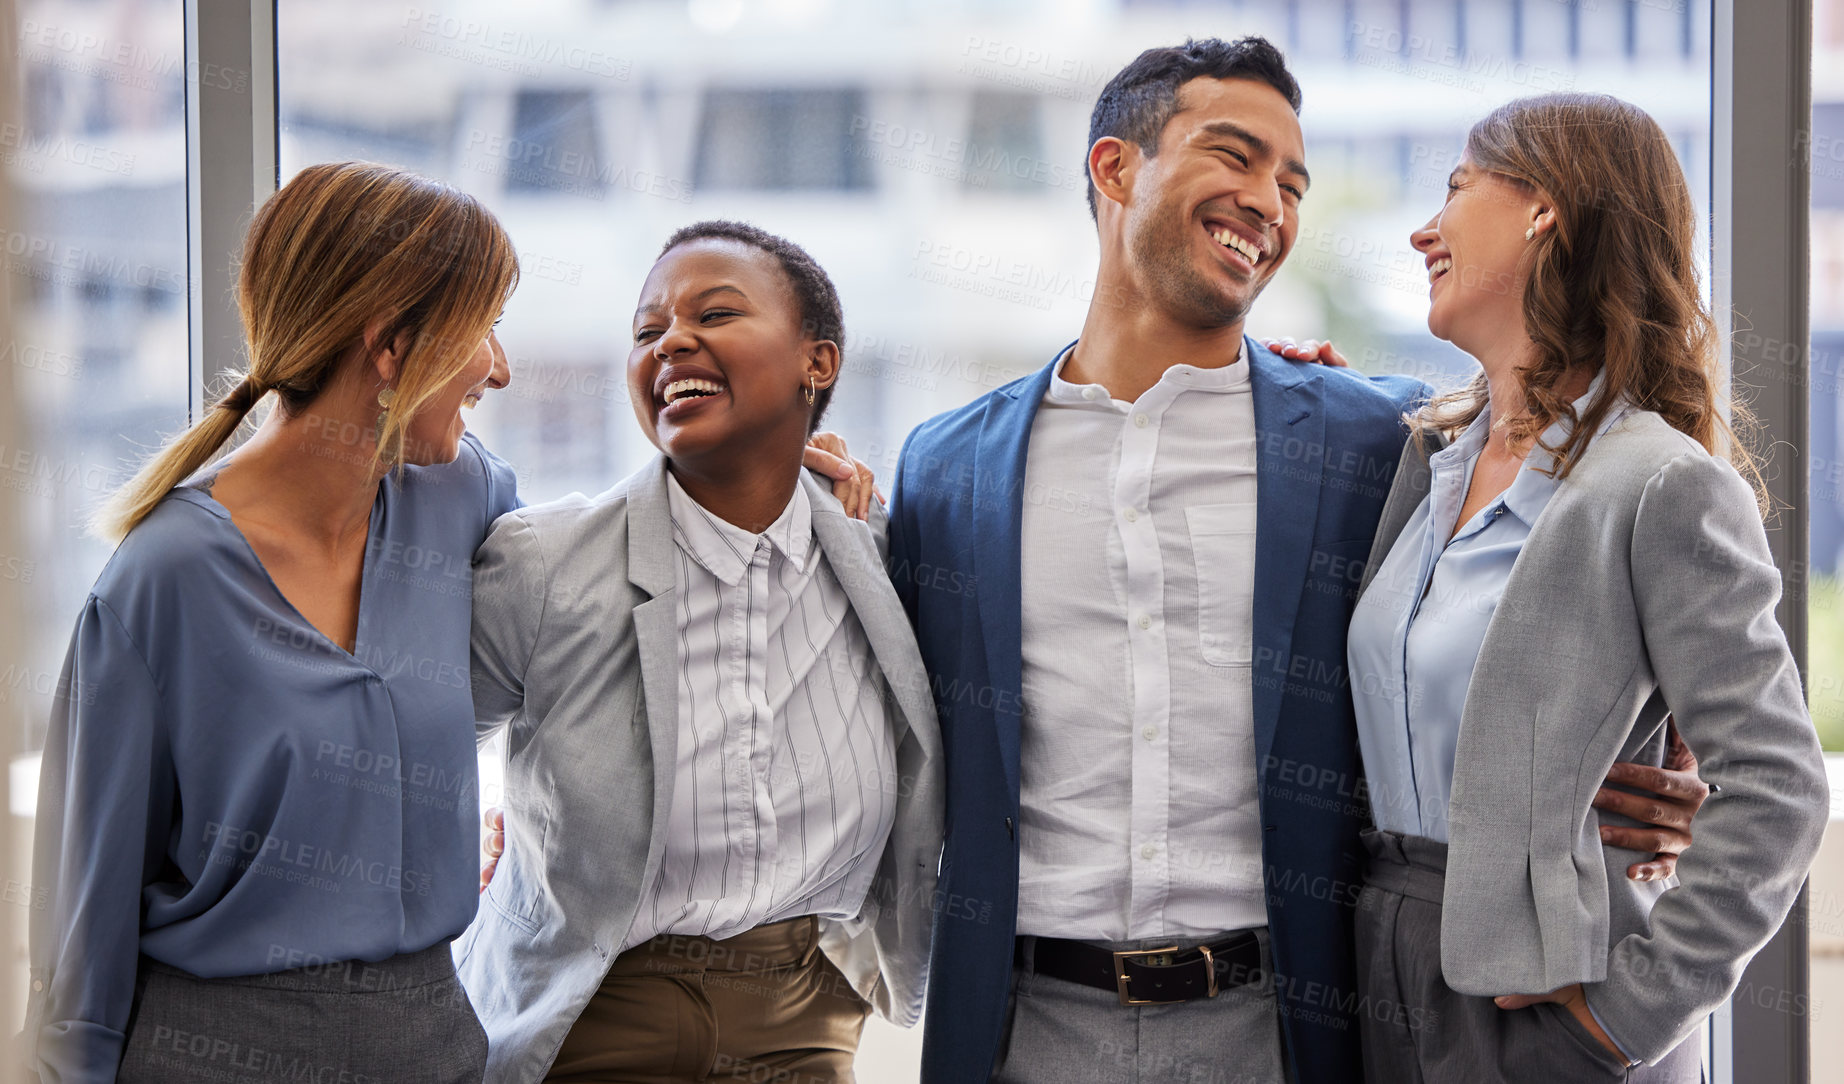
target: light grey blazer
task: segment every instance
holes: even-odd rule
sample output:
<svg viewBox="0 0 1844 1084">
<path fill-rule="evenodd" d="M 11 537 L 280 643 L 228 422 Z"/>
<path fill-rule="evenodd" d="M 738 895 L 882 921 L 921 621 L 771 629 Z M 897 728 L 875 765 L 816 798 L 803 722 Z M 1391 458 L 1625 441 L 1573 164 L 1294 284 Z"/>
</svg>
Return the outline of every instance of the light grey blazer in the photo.
<svg viewBox="0 0 1844 1084">
<path fill-rule="evenodd" d="M 1519 555 L 1487 632 L 1468 691 L 1455 753 L 1441 947 L 1443 977 L 1454 990 L 1471 995 L 1535 994 L 1583 981 L 1596 1012 L 1631 1055 L 1651 1062 L 1671 1050 L 1731 994 L 1746 963 L 1783 922 L 1817 850 L 1829 809 L 1821 754 L 1789 648 L 1773 613 L 1782 588 L 1751 490 L 1734 469 L 1649 412 L 1635 411 L 1594 440 L 1540 517 Z M 1623 872 L 1639 855 L 1602 846 L 1592 799 L 1616 759 L 1660 764 L 1668 712 L 1700 759 L 1700 776 L 1721 787 L 1694 820 L 1694 845 L 1681 856 L 1676 883 L 1633 883 Z M 1429 487 L 1428 453 L 1411 442 L 1402 457 L 1361 586 L 1365 586 Z"/>
<path fill-rule="evenodd" d="M 505 791 L 506 850 L 474 922 L 456 943 L 457 968 L 490 1039 L 489 1082 L 529 1082 L 543 1078 L 570 1027 L 597 990 L 660 864 L 674 777 L 654 767 L 676 763 L 679 721 L 675 574 L 664 460 L 656 461 L 594 499 L 575 495 L 501 516 L 474 561 L 473 690 L 480 738 L 509 727 Z M 856 921 L 822 923 L 821 950 L 883 1016 L 907 1027 L 920 1016 L 943 820 L 942 753 L 933 702 L 910 625 L 890 583 L 870 525 L 848 518 L 831 492 L 803 470 L 818 544 L 848 595 L 891 693 L 888 713 L 899 778 L 895 821 L 863 911 Z"/>
</svg>

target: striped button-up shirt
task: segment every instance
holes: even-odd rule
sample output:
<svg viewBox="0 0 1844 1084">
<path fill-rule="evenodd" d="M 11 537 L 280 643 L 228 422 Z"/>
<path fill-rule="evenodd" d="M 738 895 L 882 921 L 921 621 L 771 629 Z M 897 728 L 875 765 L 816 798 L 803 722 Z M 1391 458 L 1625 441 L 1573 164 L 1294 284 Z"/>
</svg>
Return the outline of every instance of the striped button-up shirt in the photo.
<svg viewBox="0 0 1844 1084">
<path fill-rule="evenodd" d="M 884 684 L 864 631 L 814 536 L 809 499 L 799 486 L 780 518 L 759 536 L 734 526 L 702 508 L 669 476 L 669 503 L 677 549 L 679 732 L 673 796 L 661 868 L 623 945 L 624 950 L 662 933 L 728 937 L 764 924 L 807 915 L 847 919 L 859 914 L 893 821 L 897 787 Z"/>
</svg>

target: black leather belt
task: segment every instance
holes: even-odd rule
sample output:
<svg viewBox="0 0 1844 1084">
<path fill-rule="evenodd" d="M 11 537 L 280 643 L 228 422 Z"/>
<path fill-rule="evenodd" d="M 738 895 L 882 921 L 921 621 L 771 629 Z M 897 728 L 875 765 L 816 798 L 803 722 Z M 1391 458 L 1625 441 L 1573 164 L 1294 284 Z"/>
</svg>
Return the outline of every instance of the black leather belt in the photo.
<svg viewBox="0 0 1844 1084">
<path fill-rule="evenodd" d="M 1036 973 L 1117 993 L 1123 1005 L 1162 1004 L 1216 996 L 1220 990 L 1261 981 L 1262 977 L 1260 942 L 1254 932 L 1244 931 L 1218 941 L 1184 950 L 1174 946 L 1144 950 L 1114 952 L 1075 941 L 1036 937 L 1031 966 Z M 1015 947 L 1015 961 L 1022 967 L 1024 960 L 1022 938 Z"/>
</svg>

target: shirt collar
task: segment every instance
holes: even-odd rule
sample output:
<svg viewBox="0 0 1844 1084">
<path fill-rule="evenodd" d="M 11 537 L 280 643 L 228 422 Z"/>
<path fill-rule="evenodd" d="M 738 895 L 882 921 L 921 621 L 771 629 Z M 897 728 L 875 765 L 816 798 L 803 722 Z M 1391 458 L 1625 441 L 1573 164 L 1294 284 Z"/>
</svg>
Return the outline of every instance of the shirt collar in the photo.
<svg viewBox="0 0 1844 1084">
<path fill-rule="evenodd" d="M 1541 445 L 1558 447 L 1566 440 L 1571 428 L 1566 418 L 1559 418 L 1541 434 L 1538 445 L 1528 454 L 1525 466 L 1498 500 L 1527 527 L 1532 527 L 1555 491 L 1559 480 L 1547 472 L 1554 464 L 1556 458 Z M 1438 468 L 1471 460 L 1482 451 L 1491 427 L 1490 404 L 1454 443 L 1431 456 L 1431 465 Z M 1601 392 L 1604 384 L 1604 371 L 1596 375 L 1585 392 L 1571 404 L 1577 418 L 1583 416 Z M 1629 412 L 1630 405 L 1623 399 L 1611 407 L 1596 432 L 1596 437 L 1604 433 Z"/>
<path fill-rule="evenodd" d="M 1170 366 L 1161 376 L 1159 384 L 1173 383 L 1183 390 L 1228 391 L 1249 384 L 1249 371 L 1245 339 L 1239 342 L 1236 358 L 1229 365 L 1205 368 L 1184 364 Z M 1050 384 L 1045 396 L 1046 402 L 1083 406 L 1095 406 L 1105 409 L 1123 409 L 1126 404 L 1112 399 L 1105 387 L 1099 384 L 1076 384 L 1065 379 L 1062 373 L 1078 342 L 1068 348 L 1055 360 Z"/>
<path fill-rule="evenodd" d="M 811 503 L 802 484 L 797 484 L 791 499 L 778 518 L 760 536 L 729 523 L 699 505 L 667 471 L 669 508 L 677 544 L 694 560 L 727 586 L 735 586 L 742 578 L 761 539 L 777 549 L 801 572 L 805 573 L 813 550 Z"/>
</svg>

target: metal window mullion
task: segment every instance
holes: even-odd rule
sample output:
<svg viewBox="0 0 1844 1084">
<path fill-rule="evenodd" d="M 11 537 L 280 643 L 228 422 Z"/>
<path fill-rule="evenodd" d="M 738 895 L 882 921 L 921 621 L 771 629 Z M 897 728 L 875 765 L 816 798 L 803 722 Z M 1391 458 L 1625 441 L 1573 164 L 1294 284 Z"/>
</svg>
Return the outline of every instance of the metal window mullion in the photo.
<svg viewBox="0 0 1844 1084">
<path fill-rule="evenodd" d="M 236 263 L 245 229 L 256 207 L 275 191 L 278 181 L 275 0 L 185 0 L 189 344 L 189 415 L 194 422 L 222 389 L 217 373 L 245 365 L 243 335 L 235 303 Z"/>
<path fill-rule="evenodd" d="M 1731 361 L 1730 385 L 1750 404 L 1761 427 L 1757 448 L 1774 452 L 1767 482 L 1776 514 L 1769 526 L 1769 541 L 1785 587 L 1778 614 L 1803 675 L 1806 650 L 1807 491 L 1808 183 L 1801 152 L 1811 110 L 1811 0 L 1712 0 L 1712 291 L 1714 311 Z M 1715 1084 L 1809 1081 L 1807 902 L 1803 891 L 1785 925 L 1749 965 L 1728 1013 L 1715 1018 L 1712 1071 Z"/>
</svg>

